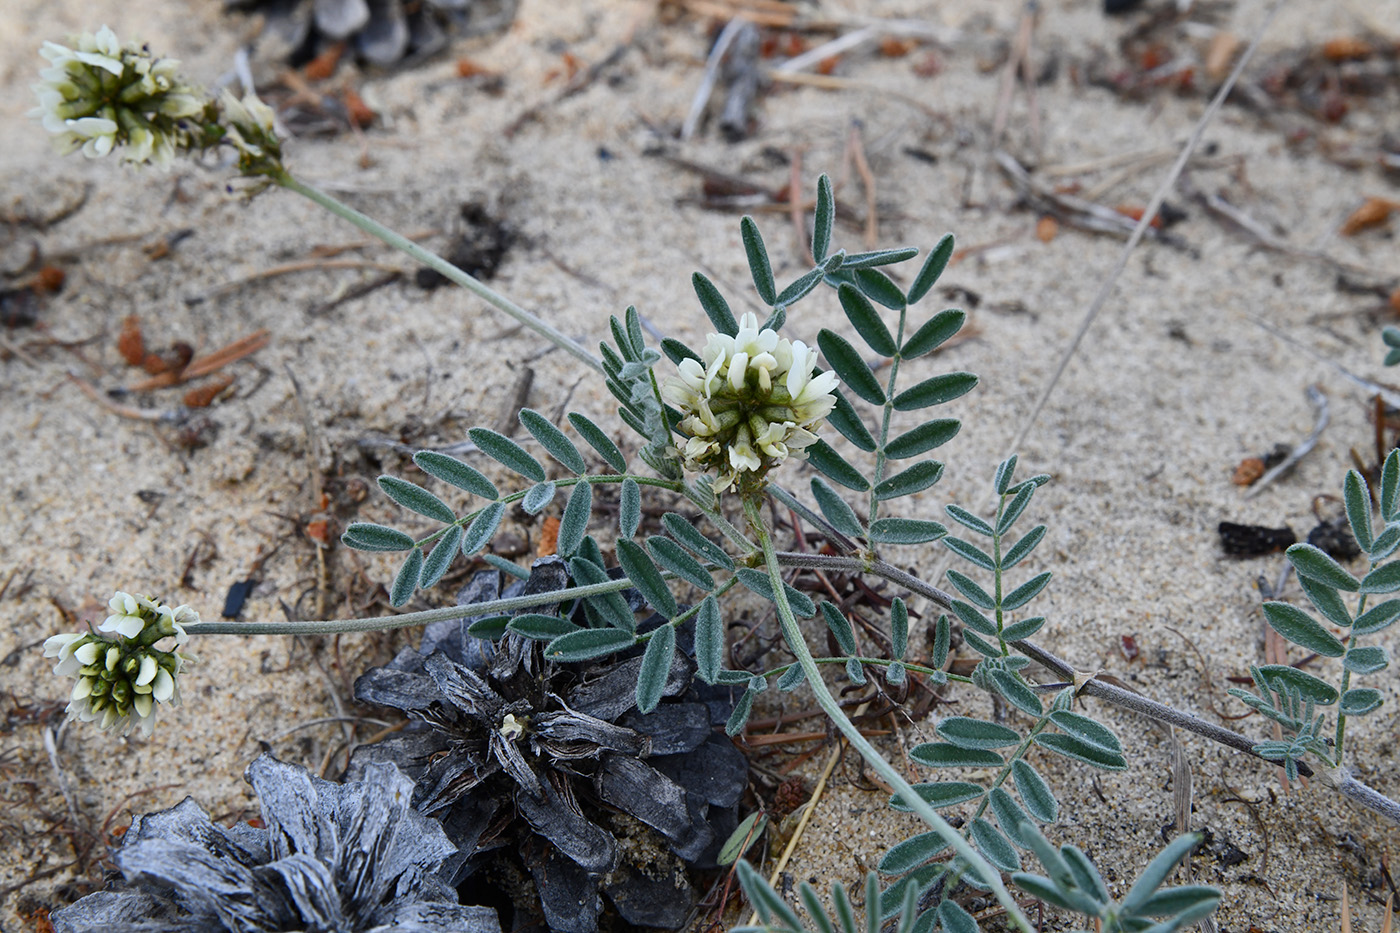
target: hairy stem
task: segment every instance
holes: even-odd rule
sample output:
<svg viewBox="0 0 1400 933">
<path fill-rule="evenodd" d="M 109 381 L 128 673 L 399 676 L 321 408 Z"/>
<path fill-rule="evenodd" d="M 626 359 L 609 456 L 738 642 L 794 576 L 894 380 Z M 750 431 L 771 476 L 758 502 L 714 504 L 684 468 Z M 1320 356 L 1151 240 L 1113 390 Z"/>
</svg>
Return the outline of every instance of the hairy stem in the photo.
<svg viewBox="0 0 1400 933">
<path fill-rule="evenodd" d="M 992 891 L 1018 929 L 1032 933 L 1032 928 L 998 873 L 960 834 L 914 791 L 907 781 L 868 741 L 846 715 L 828 689 L 808 648 L 787 599 L 779 562 L 769 531 L 761 515 L 759 494 L 745 494 L 743 498 L 745 513 L 764 555 L 767 572 L 772 583 L 779 620 L 786 643 L 802 667 L 818 704 L 837 728 L 878 774 L 883 778 L 920 818 L 942 837 Z"/>
</svg>

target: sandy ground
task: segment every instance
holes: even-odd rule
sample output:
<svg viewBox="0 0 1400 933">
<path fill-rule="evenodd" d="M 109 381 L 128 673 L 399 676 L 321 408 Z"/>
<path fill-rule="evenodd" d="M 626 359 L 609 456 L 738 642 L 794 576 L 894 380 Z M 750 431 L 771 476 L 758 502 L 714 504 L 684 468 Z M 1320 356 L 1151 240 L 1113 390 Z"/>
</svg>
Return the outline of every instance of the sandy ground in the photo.
<svg viewBox="0 0 1400 933">
<path fill-rule="evenodd" d="M 211 85 L 227 72 L 248 24 L 209 0 L 142 3 L 7 0 L 0 31 L 0 205 L 8 219 L 0 265 L 10 274 L 38 251 L 62 259 L 67 286 L 40 310 L 40 327 L 3 332 L 26 353 L 0 362 L 0 442 L 8 455 L 0 490 L 3 691 L 0 739 L 2 929 L 38 929 L 33 911 L 81 894 L 72 847 L 191 793 L 218 817 L 250 816 L 254 803 L 240 773 L 262 747 L 317 769 L 343 749 L 350 682 L 397 643 L 392 637 L 204 639 L 179 709 L 147 740 L 60 727 L 52 755 L 43 749 L 66 692 L 38 654 L 44 637 L 100 615 L 114 588 L 160 593 L 214 618 L 234 581 L 257 580 L 243 619 L 387 611 L 373 596 L 393 565 L 332 547 L 320 555 L 306 524 L 320 517 L 344 520 L 403 520 L 378 492 L 358 501 L 381 470 L 412 475 L 407 458 L 360 442 L 386 436 L 414 446 L 454 443 L 474 424 L 494 424 L 526 366 L 535 372 L 528 403 L 549 412 L 571 391 L 570 407 L 609 424 L 613 403 L 578 365 L 458 291 L 394 284 L 320 314 L 314 308 L 378 271 L 342 269 L 291 274 L 187 301 L 223 284 L 361 236 L 289 192 L 244 201 L 226 196 L 222 166 L 182 164 L 169 174 L 55 157 L 26 111 L 40 42 L 103 23 L 184 60 L 189 76 Z M 852 27 L 868 15 L 925 19 L 956 40 L 900 58 L 856 53 L 837 66 L 847 88 L 776 87 L 759 102 L 755 134 L 733 145 L 708 132 L 685 144 L 674 139 L 700 76 L 709 22 L 694 17 L 660 20 L 652 3 L 524 3 L 508 33 L 458 44 L 451 55 L 403 73 L 352 78 L 381 121 L 364 135 L 293 141 L 286 152 L 293 170 L 402 231 L 445 228 L 464 201 L 482 201 L 518 234 L 496 286 L 589 345 L 606 335 L 606 315 L 633 303 L 659 328 L 696 345 L 707 328 L 688 285 L 691 270 L 705 269 L 739 310 L 753 306 L 734 215 L 693 205 L 699 178 L 652 154 L 657 150 L 780 188 L 798 151 L 807 191 L 821 170 L 841 180 L 840 200 L 860 211 L 861 187 L 841 163 L 857 124 L 876 177 L 880 244 L 930 246 L 947 230 L 976 251 L 950 269 L 931 301 L 968 305 L 977 338 L 910 366 L 909 380 L 957 368 L 981 374 L 981 388 L 950 407 L 965 427 L 941 452 L 947 478 L 909 506 L 933 518 L 949 500 L 982 508 L 992 473 L 1120 250 L 1120 240 L 1065 228 L 1045 243 L 988 156 L 1002 50 L 1016 31 L 1020 3 L 820 3 L 823 15 Z M 1223 694 L 1225 679 L 1264 659 L 1257 576 L 1278 577 L 1283 558 L 1225 559 L 1214 529 L 1222 519 L 1310 530 L 1314 496 L 1337 492 L 1353 448 L 1370 457 L 1369 396 L 1317 356 L 1378 379 L 1384 299 L 1340 290 L 1335 265 L 1259 249 L 1177 194 L 1189 216 L 1173 230 L 1185 247 L 1144 243 L 1021 449 L 1023 469 L 1053 474 L 1030 516 L 1052 528 L 1035 567 L 1057 573 L 1039 608 L 1051 621 L 1039 640 L 1083 669 L 1106 668 L 1148 695 L 1207 717 L 1243 711 Z M 1363 930 L 1380 930 L 1384 860 L 1400 833 L 1312 786 L 1285 792 L 1273 770 L 1186 737 L 1197 797 L 1191 828 L 1210 831 L 1215 845 L 1192 860 L 1196 878 L 1223 887 L 1221 930 L 1335 930 L 1345 883 Z M 1394 178 L 1329 162 L 1316 142 L 1288 143 L 1295 125 L 1344 141 L 1400 132 L 1396 114 L 1360 106 L 1339 128 L 1226 108 L 1205 135 L 1213 155 L 1191 180 L 1280 229 L 1287 244 L 1394 279 L 1400 267 L 1393 227 L 1341 238 L 1337 228 L 1366 195 L 1400 197 Z M 1023 92 L 1014 99 L 1006 146 L 1028 162 L 1061 167 L 1180 145 L 1205 107 L 1202 95 L 1155 94 L 1135 103 L 1075 80 L 1074 65 L 1111 52 L 1131 20 L 1108 20 L 1086 0 L 1047 0 L 1036 33 L 1036 55 L 1061 67 L 1037 92 L 1039 155 Z M 1093 705 L 1129 747 L 1130 770 L 1096 777 L 1042 755 L 1064 808 L 1049 837 L 1082 846 L 1116 883 L 1129 881 L 1161 843 L 1173 816 L 1169 741 L 1148 723 Z M 193 451 L 168 427 L 116 416 L 82 394 L 67 373 L 106 389 L 136 381 L 115 348 L 122 319 L 134 313 L 157 348 L 182 339 L 204 352 L 266 327 L 271 345 L 236 366 L 233 394 L 206 411 L 218 433 Z M 889 813 L 849 759 L 840 768 L 788 870 L 790 879 L 851 883 L 913 824 Z M 1332 424 L 1295 474 L 1248 502 L 1229 478 L 1238 460 L 1302 438 L 1313 422 L 1302 391 L 1316 383 L 1330 399 Z M 1387 705 L 1352 728 L 1354 768 L 1380 791 L 1400 795 L 1394 734 L 1400 691 L 1392 672 L 1373 678 Z M 1264 37 L 1264 56 L 1362 29 L 1345 5 L 1295 0 Z M 783 213 L 760 217 L 780 280 L 803 270 L 795 234 Z M 632 37 L 629 49 L 581 93 L 559 100 L 564 52 L 587 66 Z M 1103 202 L 1143 205 L 1167 166 L 1161 161 L 1127 173 Z M 795 338 L 845 323 L 830 294 L 801 306 L 788 328 Z M 1218 3 L 1222 27 L 1249 36 L 1264 17 L 1264 3 Z M 457 54 L 505 76 L 497 97 L 456 76 Z M 897 549 L 894 560 L 924 574 L 941 565 L 942 549 Z M 127 399 L 145 409 L 177 409 L 179 389 Z M 82 209 L 44 229 L 17 220 L 49 217 L 90 189 Z M 1400 24 L 1400 2 L 1367 3 L 1373 22 Z M 146 247 L 186 228 L 194 233 L 158 259 Z M 985 698 L 965 693 L 958 711 L 988 716 Z M 410 269 L 385 249 L 346 254 Z M 914 66 L 934 49 L 942 71 L 922 77 Z M 504 535 L 533 542 L 534 524 L 511 523 Z M 906 725 L 909 743 L 932 735 L 931 721 Z M 838 242 L 862 249 L 859 229 L 839 227 Z M 1141 652 L 1131 664 L 1119 649 L 1128 634 Z M 1088 188 L 1109 174 L 1064 175 Z M 1257 718 L 1232 725 L 1265 738 Z M 1395 653 L 1400 629 L 1379 640 Z"/>
</svg>

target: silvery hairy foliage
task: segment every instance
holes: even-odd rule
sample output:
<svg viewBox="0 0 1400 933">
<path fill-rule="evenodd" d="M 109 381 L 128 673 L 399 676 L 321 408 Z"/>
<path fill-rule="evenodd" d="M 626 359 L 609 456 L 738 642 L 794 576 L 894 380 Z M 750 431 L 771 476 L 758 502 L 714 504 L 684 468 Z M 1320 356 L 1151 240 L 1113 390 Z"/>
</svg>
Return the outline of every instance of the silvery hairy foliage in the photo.
<svg viewBox="0 0 1400 933">
<path fill-rule="evenodd" d="M 119 870 L 104 889 L 50 915 L 57 933 L 109 933 L 113 931 L 269 933 L 386 933 L 391 930 L 421 933 L 500 933 L 495 910 L 459 904 L 457 893 L 436 874 L 442 862 L 457 851 L 438 824 L 409 807 L 413 783 L 392 764 L 377 763 L 363 770 L 362 780 L 338 785 L 314 777 L 301 768 L 264 755 L 250 764 L 246 776 L 259 796 L 263 824 L 260 828 L 244 823 L 221 827 L 190 797 L 171 809 L 136 817 L 113 858 Z"/>
<path fill-rule="evenodd" d="M 419 649 L 404 649 L 389 666 L 370 670 L 355 683 L 357 699 L 405 711 L 413 724 L 386 740 L 356 749 L 350 774 L 357 774 L 379 761 L 394 761 L 415 779 L 412 801 L 417 810 L 441 821 L 459 851 L 449 862 L 448 880 L 465 892 L 498 883 L 501 862 L 514 859 L 532 878 L 549 928 L 570 933 L 596 931 L 605 895 L 622 918 L 636 925 L 674 929 L 687 921 L 694 899 L 686 868 L 713 867 L 715 853 L 737 823 L 735 806 L 747 783 L 747 762 L 728 740 L 712 730 L 728 716 L 733 703 L 722 690 L 700 692 L 692 681 L 694 666 L 683 651 L 675 654 L 657 707 L 645 715 L 637 711 L 635 689 L 641 657 L 585 667 L 543 660 L 542 642 L 509 632 L 497 643 L 471 635 L 470 628 L 493 624 L 490 616 L 468 615 L 429 626 Z M 473 603 L 562 589 L 569 581 L 565 561 L 553 556 L 537 560 L 529 576 L 502 589 L 499 570 L 477 573 L 457 598 L 468 614 Z M 630 828 L 619 823 L 618 811 L 637 822 Z M 636 596 L 627 611 L 643 608 Z"/>
</svg>

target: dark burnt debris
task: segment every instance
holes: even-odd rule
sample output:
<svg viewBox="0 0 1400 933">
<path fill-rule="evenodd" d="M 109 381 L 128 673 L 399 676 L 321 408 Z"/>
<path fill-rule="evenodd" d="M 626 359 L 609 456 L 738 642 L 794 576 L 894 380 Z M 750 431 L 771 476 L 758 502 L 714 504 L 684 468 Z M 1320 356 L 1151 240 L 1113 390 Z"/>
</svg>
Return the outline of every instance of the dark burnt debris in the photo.
<svg viewBox="0 0 1400 933">
<path fill-rule="evenodd" d="M 1262 526 L 1222 521 L 1217 528 L 1222 547 L 1227 555 L 1234 557 L 1257 557 L 1284 550 L 1298 541 L 1296 534 L 1288 527 L 1274 529 Z"/>
<path fill-rule="evenodd" d="M 687 869 L 713 868 L 719 848 L 737 824 L 736 806 L 747 784 L 747 760 L 715 726 L 726 720 L 732 703 L 725 694 L 702 693 L 689 657 L 678 651 L 659 708 L 646 716 L 636 712 L 634 691 L 642 658 L 629 657 L 601 666 L 561 665 L 544 661 L 541 643 L 510 633 L 493 645 L 466 632 L 478 616 L 429 625 L 419 649 L 405 649 L 389 665 L 369 671 L 356 682 L 355 695 L 362 701 L 401 709 L 414 721 L 402 733 L 355 751 L 348 778 L 381 761 L 397 762 L 416 782 L 412 806 L 441 822 L 459 851 L 443 874 L 471 902 L 482 902 L 491 892 L 510 891 L 515 903 L 496 903 L 508 929 L 540 924 L 563 933 L 593 933 L 604 914 L 604 893 L 616 914 L 610 928 L 683 926 L 695 900 Z M 506 596 L 554 591 L 569 585 L 564 561 L 549 557 L 537 560 L 529 579 L 502 589 L 499 571 L 479 572 L 458 596 L 462 606 Z M 528 875 L 536 891 L 517 882 Z"/>
</svg>

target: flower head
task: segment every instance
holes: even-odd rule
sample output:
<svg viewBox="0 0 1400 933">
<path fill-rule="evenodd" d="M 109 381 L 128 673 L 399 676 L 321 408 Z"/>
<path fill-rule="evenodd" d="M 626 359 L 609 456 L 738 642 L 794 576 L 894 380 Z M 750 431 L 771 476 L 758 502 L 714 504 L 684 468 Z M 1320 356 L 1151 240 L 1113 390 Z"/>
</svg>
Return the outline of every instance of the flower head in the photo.
<svg viewBox="0 0 1400 933">
<path fill-rule="evenodd" d="M 239 99 L 227 90 L 223 90 L 217 105 L 222 112 L 223 141 L 233 146 L 238 151 L 240 169 L 245 175 L 266 174 L 269 168 L 280 166 L 281 150 L 275 127 L 275 112 L 252 92 Z"/>
<path fill-rule="evenodd" d="M 184 625 L 200 621 L 196 612 L 188 606 L 170 608 L 153 599 L 119 592 L 108 603 L 112 612 L 99 627 L 97 632 L 57 634 L 44 641 L 44 656 L 58 658 L 55 675 L 77 677 L 67 709 L 68 718 L 97 723 L 101 730 L 116 728 L 125 734 L 138 724 L 145 735 L 151 734 L 155 723 L 157 704 L 180 705 L 177 678 L 194 659 L 192 655 L 178 650 L 189 640 Z M 169 650 L 156 649 L 155 644 L 170 637 L 175 645 Z"/>
<path fill-rule="evenodd" d="M 260 798 L 263 828 L 238 823 L 227 829 L 216 823 L 190 798 L 171 809 L 135 818 L 114 858 L 123 878 L 51 915 L 58 933 L 100 933 L 123 929 L 261 933 L 280 931 L 358 931 L 413 930 L 423 933 L 499 933 L 499 921 L 490 908 L 459 905 L 457 894 L 435 875 L 443 859 L 457 852 L 439 825 L 408 806 L 413 784 L 392 763 L 369 766 L 363 780 L 340 785 L 317 779 L 303 769 L 264 755 L 250 764 L 246 776 Z"/>
<path fill-rule="evenodd" d="M 155 58 L 148 48 L 131 43 L 123 46 L 111 29 L 104 27 L 95 34 L 85 34 L 74 40 L 76 49 L 47 41 L 39 52 L 51 65 L 39 73 L 43 80 L 32 88 L 40 104 L 30 112 L 53 134 L 59 151 L 66 153 L 81 149 L 89 158 L 103 157 L 121 147 L 127 162 L 168 165 L 177 149 L 189 148 L 193 141 L 190 120 L 207 106 L 203 95 L 178 77 L 176 60 Z"/>
<path fill-rule="evenodd" d="M 790 457 L 803 458 L 805 449 L 817 440 L 814 431 L 835 406 L 836 374 L 829 372 L 813 375 L 817 362 L 815 350 L 798 341 L 789 341 L 770 329 L 760 330 L 756 315 L 748 313 L 742 317 L 737 335 L 710 334 L 701 360 L 687 359 L 680 362 L 678 375 L 668 378 L 662 386 L 663 396 L 683 413 L 679 428 L 688 438 L 681 452 L 688 470 L 718 472 L 717 491 L 729 488 L 745 473 L 759 477 Z"/>
</svg>

